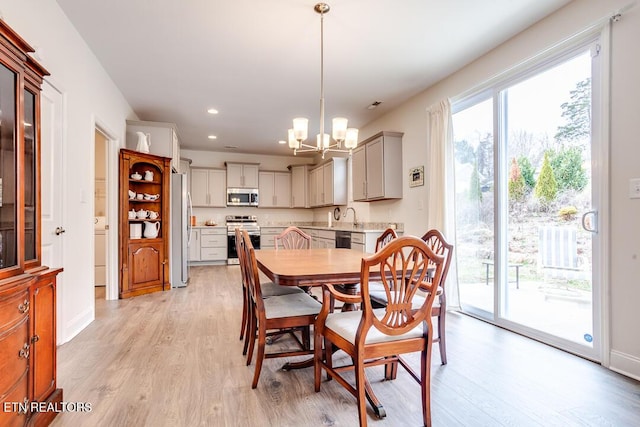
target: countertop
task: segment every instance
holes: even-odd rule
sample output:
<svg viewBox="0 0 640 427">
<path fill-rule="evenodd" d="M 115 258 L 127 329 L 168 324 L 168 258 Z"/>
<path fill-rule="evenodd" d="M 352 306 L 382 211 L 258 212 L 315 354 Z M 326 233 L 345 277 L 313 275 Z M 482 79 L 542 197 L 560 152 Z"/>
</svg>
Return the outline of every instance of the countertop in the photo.
<svg viewBox="0 0 640 427">
<path fill-rule="evenodd" d="M 351 223 L 343 224 L 338 224 L 330 227 L 326 224 L 290 224 L 292 223 L 284 224 L 265 223 L 267 224 L 259 224 L 261 228 L 285 228 L 291 225 L 294 225 L 300 228 L 307 229 L 311 229 L 335 231 L 350 231 L 356 233 L 382 233 L 390 224 L 374 223 L 365 223 L 360 227 L 354 228 Z M 402 232 L 401 224 L 396 224 L 396 231 Z"/>
</svg>

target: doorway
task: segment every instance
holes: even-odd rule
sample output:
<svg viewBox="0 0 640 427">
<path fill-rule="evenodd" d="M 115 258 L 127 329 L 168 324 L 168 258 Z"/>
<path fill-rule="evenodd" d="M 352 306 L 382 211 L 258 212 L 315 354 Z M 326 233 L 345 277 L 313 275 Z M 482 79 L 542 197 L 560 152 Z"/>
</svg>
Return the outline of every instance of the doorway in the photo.
<svg viewBox="0 0 640 427">
<path fill-rule="evenodd" d="M 600 258 L 597 209 L 602 199 L 595 182 L 604 178 L 593 165 L 600 161 L 594 148 L 601 143 L 597 137 L 599 105 L 591 100 L 598 99 L 599 78 L 598 67 L 600 46 L 596 40 L 561 54 L 454 106 L 453 123 L 455 145 L 456 241 L 461 306 L 465 312 L 588 358 L 600 361 L 600 287 L 598 269 L 603 262 Z"/>
<path fill-rule="evenodd" d="M 108 211 L 107 196 L 107 188 L 108 152 L 107 153 L 108 142 L 107 138 L 100 130 L 96 129 L 94 139 L 95 148 L 94 169 L 94 277 L 95 295 L 96 299 L 103 299 L 107 296 L 105 291 L 107 282 L 107 223 L 108 225 L 107 216 Z"/>
</svg>

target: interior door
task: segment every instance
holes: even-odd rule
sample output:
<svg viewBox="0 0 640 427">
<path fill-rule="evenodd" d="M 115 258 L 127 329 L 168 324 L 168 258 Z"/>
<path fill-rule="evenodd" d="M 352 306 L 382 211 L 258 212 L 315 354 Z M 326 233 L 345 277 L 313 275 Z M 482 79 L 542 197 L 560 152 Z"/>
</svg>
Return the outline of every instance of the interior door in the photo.
<svg viewBox="0 0 640 427">
<path fill-rule="evenodd" d="M 62 182 L 63 155 L 64 101 L 63 94 L 45 79 L 41 96 L 41 234 L 41 250 L 42 264 L 51 267 L 63 267 L 63 248 L 64 226 L 62 204 L 64 194 Z M 62 307 L 63 297 L 62 299 L 64 274 L 62 273 L 57 276 L 57 335 L 59 344 L 65 340 L 62 331 L 62 326 L 65 322 Z"/>
</svg>

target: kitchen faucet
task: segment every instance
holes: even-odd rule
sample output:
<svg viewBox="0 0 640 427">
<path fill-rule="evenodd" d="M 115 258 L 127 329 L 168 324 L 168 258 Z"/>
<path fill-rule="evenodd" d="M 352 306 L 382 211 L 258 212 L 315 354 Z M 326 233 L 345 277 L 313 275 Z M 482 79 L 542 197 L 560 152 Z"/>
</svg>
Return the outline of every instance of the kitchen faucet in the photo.
<svg viewBox="0 0 640 427">
<path fill-rule="evenodd" d="M 343 215 L 343 218 L 346 218 L 348 211 L 351 210 L 353 211 L 353 216 L 354 218 L 353 223 L 354 227 L 358 227 L 358 223 L 355 209 L 352 207 L 348 207 L 345 211 Z"/>
</svg>

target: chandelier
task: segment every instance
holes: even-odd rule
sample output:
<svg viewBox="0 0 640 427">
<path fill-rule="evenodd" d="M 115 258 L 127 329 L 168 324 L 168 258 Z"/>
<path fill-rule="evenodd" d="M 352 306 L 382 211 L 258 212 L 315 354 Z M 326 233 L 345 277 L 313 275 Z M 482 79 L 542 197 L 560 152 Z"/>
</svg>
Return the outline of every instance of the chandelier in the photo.
<svg viewBox="0 0 640 427">
<path fill-rule="evenodd" d="M 320 127 L 319 134 L 316 135 L 316 145 L 304 143 L 307 139 L 308 135 L 308 118 L 299 117 L 293 119 L 293 128 L 288 130 L 288 144 L 290 148 L 294 150 L 294 156 L 299 152 L 321 152 L 323 160 L 326 152 L 347 152 L 351 154 L 352 149 L 357 146 L 358 133 L 358 129 L 347 127 L 348 119 L 341 117 L 332 118 L 332 142 L 329 134 L 325 133 L 324 120 L 324 37 L 323 25 L 324 14 L 329 12 L 330 6 L 325 3 L 319 3 L 314 6 L 314 10 L 320 14 L 320 33 L 321 37 L 320 52 Z M 342 147 L 344 143 L 344 150 Z"/>
</svg>

